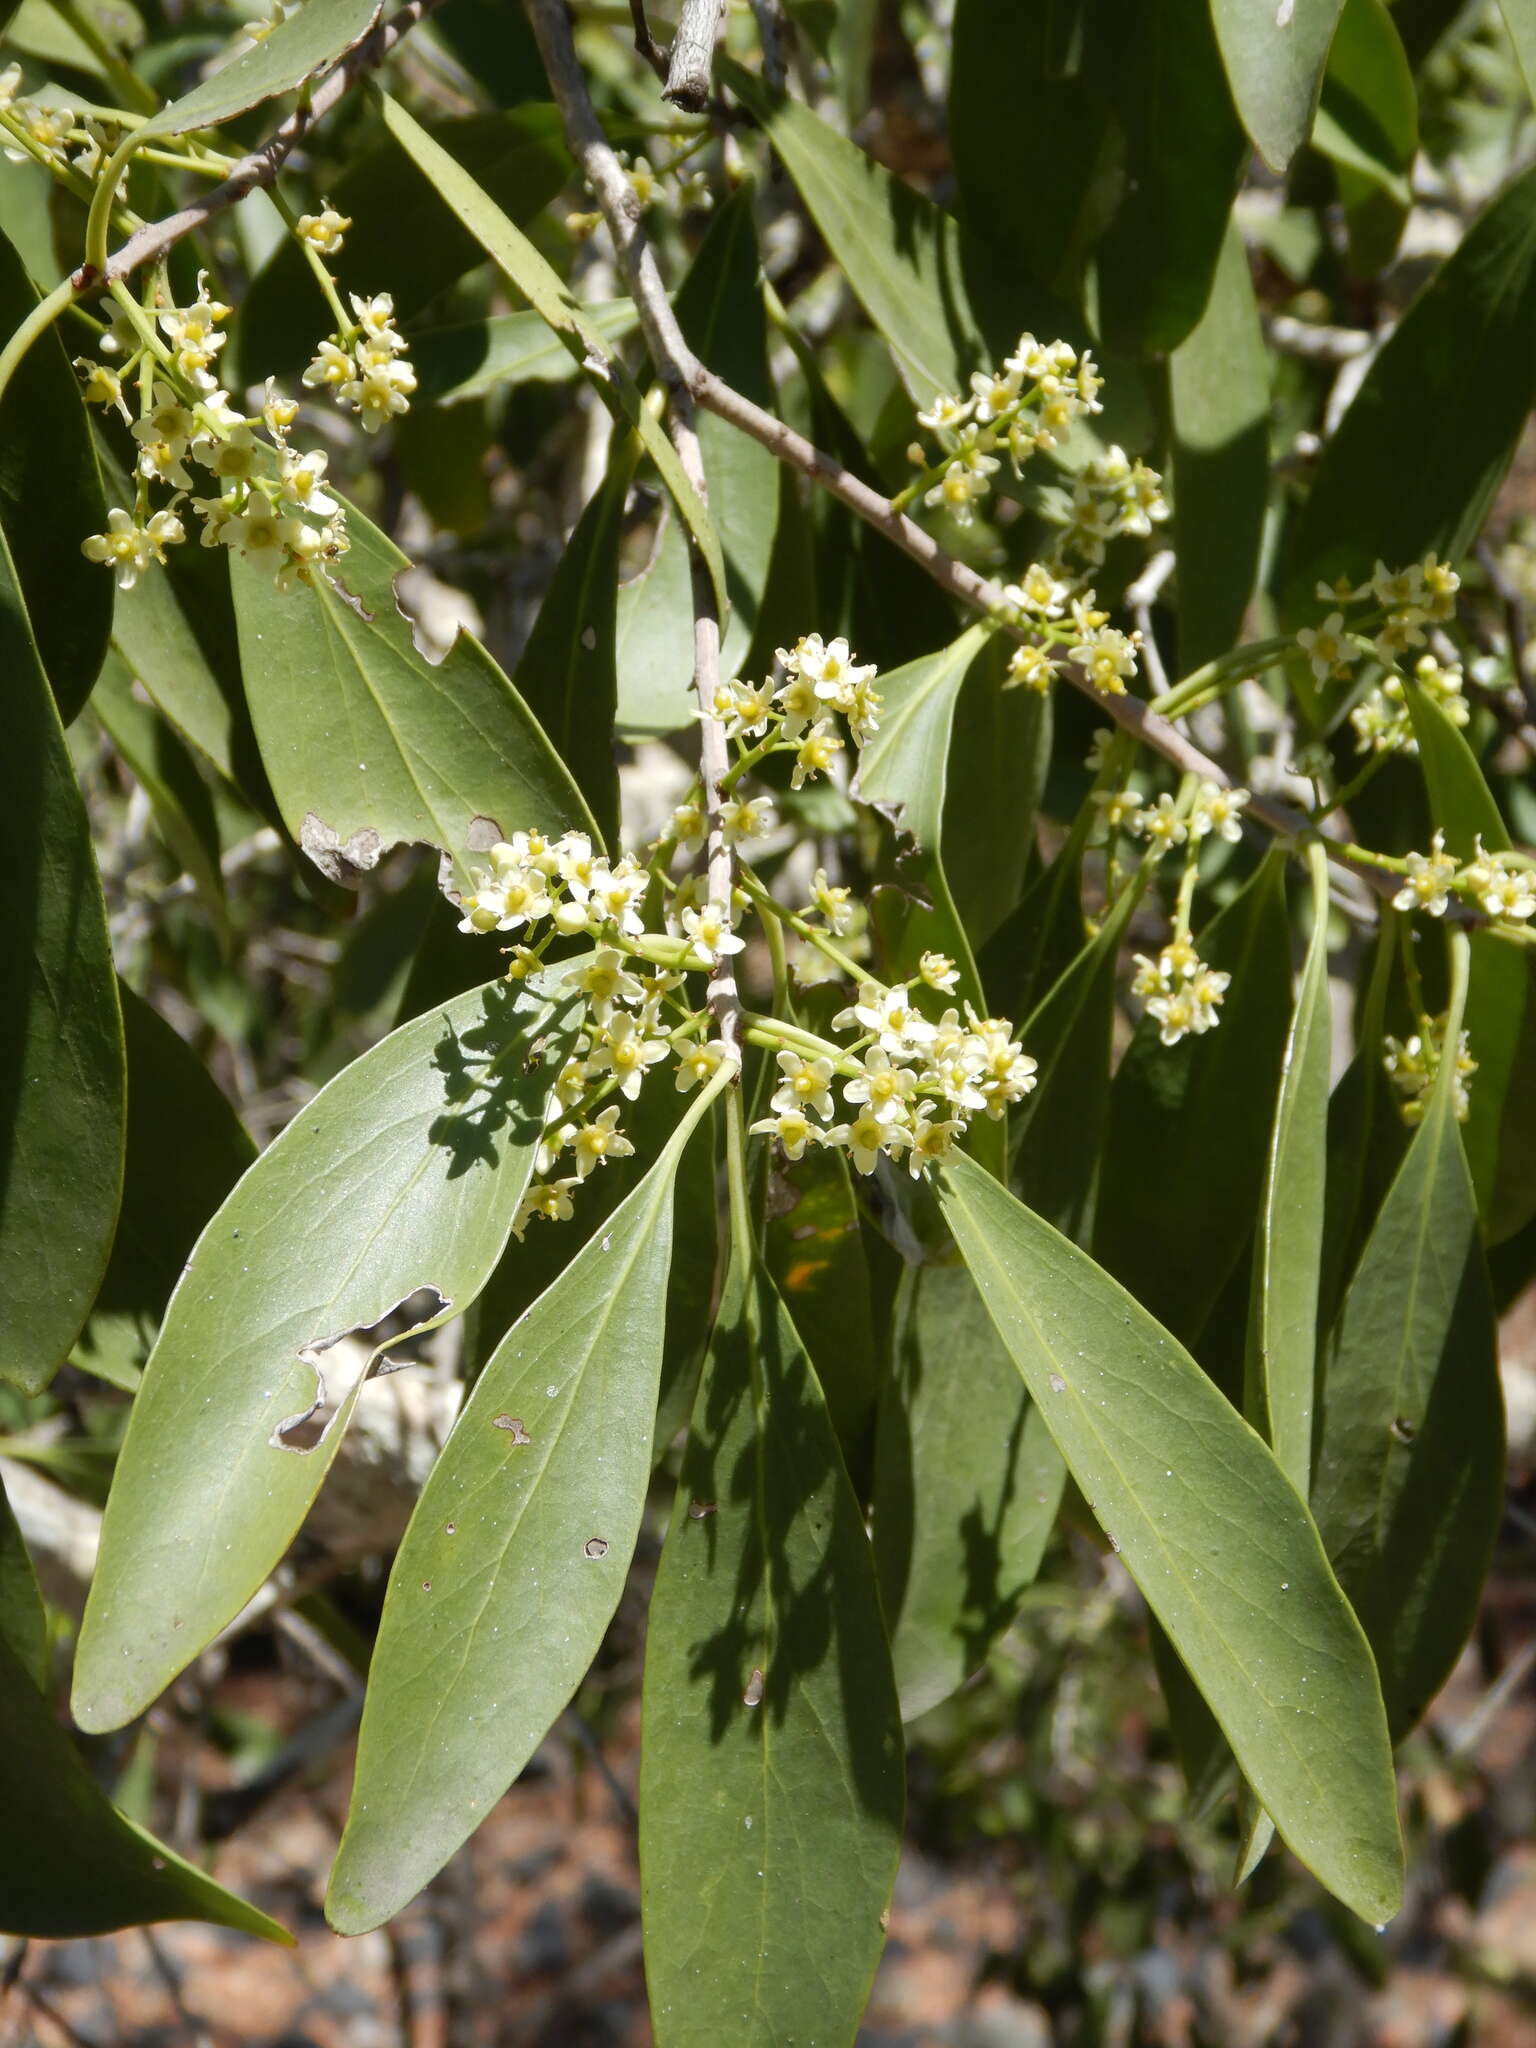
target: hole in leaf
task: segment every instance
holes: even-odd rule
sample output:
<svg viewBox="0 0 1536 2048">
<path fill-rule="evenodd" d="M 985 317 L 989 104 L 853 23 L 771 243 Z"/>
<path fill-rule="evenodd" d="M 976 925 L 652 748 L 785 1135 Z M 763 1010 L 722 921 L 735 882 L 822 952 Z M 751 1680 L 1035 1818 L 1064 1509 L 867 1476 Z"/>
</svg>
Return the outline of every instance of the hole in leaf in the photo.
<svg viewBox="0 0 1536 2048">
<path fill-rule="evenodd" d="M 396 1337 L 409 1335 L 440 1319 L 451 1306 L 450 1300 L 429 1284 L 414 1290 L 375 1320 L 300 1347 L 297 1357 L 315 1372 L 315 1395 L 309 1407 L 278 1422 L 268 1440 L 274 1448 L 304 1454 L 322 1444 L 336 1418 L 362 1379 L 395 1371 L 416 1361 L 410 1356 L 387 1361 L 378 1356 L 381 1347 Z"/>
</svg>

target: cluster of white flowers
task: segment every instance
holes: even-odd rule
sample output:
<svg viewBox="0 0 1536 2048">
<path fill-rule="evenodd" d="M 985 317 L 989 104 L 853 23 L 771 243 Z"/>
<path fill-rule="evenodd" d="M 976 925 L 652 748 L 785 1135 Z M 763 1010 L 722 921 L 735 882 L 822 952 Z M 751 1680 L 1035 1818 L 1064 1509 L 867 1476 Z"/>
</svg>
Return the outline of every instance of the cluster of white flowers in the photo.
<svg viewBox="0 0 1536 2048">
<path fill-rule="evenodd" d="M 1092 800 L 1100 812 L 1100 828 L 1105 835 L 1125 831 L 1144 841 L 1148 851 L 1160 856 L 1176 846 L 1187 845 L 1193 850 L 1206 838 L 1219 838 L 1234 845 L 1241 839 L 1243 811 L 1252 798 L 1248 790 L 1207 780 L 1200 782 L 1192 803 L 1183 811 L 1171 795 L 1164 793 L 1150 802 L 1132 786 L 1096 792 Z"/>
<path fill-rule="evenodd" d="M 185 512 L 197 515 L 203 546 L 237 549 L 287 592 L 346 551 L 343 511 L 324 489 L 327 456 L 293 447 L 288 436 L 299 409 L 268 385 L 261 414 L 247 417 L 234 407 L 215 377 L 229 308 L 210 296 L 205 272 L 191 306 L 162 308 L 155 318 L 161 339 L 155 349 L 122 313 L 99 343 L 104 355 L 125 357 L 122 365 L 78 358 L 87 401 L 120 411 L 137 445 L 138 501 L 134 510 L 112 509 L 107 530 L 81 542 L 86 557 L 114 568 L 120 589 L 130 589 L 153 562 L 164 564 L 166 547 L 186 540 Z M 137 419 L 129 415 L 123 382 L 148 352 L 158 368 Z M 151 511 L 148 493 L 152 484 L 172 491 L 168 504 Z M 207 485 L 200 485 L 189 463 L 207 473 Z"/>
<path fill-rule="evenodd" d="M 356 413 L 364 430 L 371 434 L 409 410 L 409 399 L 418 386 L 415 372 L 405 353 L 407 343 L 396 327 L 392 295 L 383 292 L 368 298 L 350 294 L 354 322 L 321 342 L 316 355 L 302 374 L 305 386 L 328 391 L 344 407 Z M 305 238 L 317 250 L 320 246 L 319 235 L 326 232 L 333 248 L 340 245 L 341 226 L 326 227 L 326 215 L 304 217 L 317 225 Z"/>
<path fill-rule="evenodd" d="M 630 185 L 641 217 L 659 207 L 678 216 L 688 211 L 707 211 L 712 208 L 714 196 L 707 171 L 700 169 L 686 170 L 681 166 L 690 149 L 671 164 L 658 167 L 642 152 L 634 154 L 622 150 L 615 152 Z M 564 226 L 577 240 L 586 240 L 603 225 L 603 214 L 599 211 L 567 213 Z"/>
<path fill-rule="evenodd" d="M 698 714 L 718 719 L 742 752 L 761 757 L 776 751 L 794 751 L 791 785 L 796 789 L 829 770 L 845 746 L 834 719 L 841 714 L 857 747 L 878 731 L 882 700 L 874 685 L 877 667 L 858 663 L 844 637 L 825 643 L 820 633 L 802 637 L 792 649 L 777 649 L 777 679 L 757 684 L 738 679 L 720 684 L 713 701 Z M 767 829 L 772 817 L 765 798 L 735 807 L 735 819 L 727 819 L 727 833 L 745 841 Z M 671 836 L 685 846 L 703 837 L 702 813 L 695 802 L 674 813 Z"/>
<path fill-rule="evenodd" d="M 1391 753 L 1416 754 L 1418 750 L 1402 676 L 1393 670 L 1350 711 L 1350 721 L 1357 736 L 1358 753 Z M 1470 713 L 1463 691 L 1463 672 L 1459 666 L 1439 662 L 1432 654 L 1424 654 L 1415 664 L 1414 675 L 1420 687 L 1456 727 L 1466 726 Z"/>
<path fill-rule="evenodd" d="M 1128 634 L 1108 625 L 1108 614 L 1096 608 L 1093 589 L 1073 598 L 1047 565 L 1035 563 L 1019 583 L 1008 586 L 1003 593 L 1017 624 L 1031 631 L 1035 637 L 1013 649 L 1008 668 L 1009 682 L 1045 694 L 1055 679 L 1057 658 L 1066 657 L 1077 663 L 1102 695 L 1125 694 L 1128 679 L 1135 677 L 1141 638 L 1139 631 Z"/>
<path fill-rule="evenodd" d="M 860 983 L 855 1001 L 833 1019 L 834 1028 L 861 1033 L 851 1046 L 824 1051 L 789 1049 L 777 1053 L 781 1079 L 771 1099 L 771 1114 L 750 1126 L 753 1132 L 776 1138 L 789 1159 L 798 1160 L 812 1144 L 846 1149 L 858 1173 L 872 1174 L 881 1155 L 904 1159 L 914 1178 L 948 1157 L 975 1113 L 997 1119 L 1036 1086 L 1036 1063 L 1015 1040 L 1010 1022 L 949 1008 L 935 1021 L 917 1005 L 917 986 L 948 992 L 957 976 L 953 963 L 942 955 L 924 955 L 917 982 L 887 987 L 871 979 Z M 837 1094 L 845 1109 L 840 1121 Z"/>
<path fill-rule="evenodd" d="M 1399 1110 L 1404 1121 L 1411 1126 L 1421 1122 L 1444 1059 L 1446 1018 L 1420 1019 L 1420 1030 L 1403 1042 L 1389 1035 L 1384 1040 L 1383 1065 L 1399 1097 Z M 1468 1033 L 1463 1029 L 1458 1036 L 1455 1055 L 1454 1101 L 1456 1120 L 1465 1122 L 1470 1106 L 1468 1083 L 1478 1064 L 1470 1055 Z"/>
<path fill-rule="evenodd" d="M 1527 857 L 1501 851 L 1487 852 L 1478 836 L 1472 861 L 1463 864 L 1445 850 L 1443 831 L 1436 830 L 1428 854 L 1408 853 L 1404 882 L 1392 901 L 1399 910 L 1420 910 L 1432 916 L 1444 916 L 1454 895 L 1498 922 L 1521 925 L 1536 915 L 1536 869 Z"/>
<path fill-rule="evenodd" d="M 970 397 L 942 393 L 916 417 L 937 441 L 942 455 L 937 463 L 915 442 L 911 454 L 918 467 L 938 473 L 923 495 L 926 505 L 947 511 L 961 524 L 971 523 L 975 506 L 991 492 L 991 479 L 1001 465 L 996 450 L 1005 449 L 1017 475 L 1037 451 L 1056 447 L 1077 418 L 1102 411 L 1098 395 L 1103 381 L 1089 353 L 1079 354 L 1065 341 L 1043 344 L 1027 332 L 999 369 L 972 373 Z"/>
<path fill-rule="evenodd" d="M 1147 1012 L 1158 1022 L 1160 1040 L 1166 1046 L 1175 1046 L 1187 1035 L 1202 1035 L 1220 1022 L 1218 1012 L 1231 980 L 1230 974 L 1217 970 L 1201 960 L 1188 933 L 1180 933 L 1164 946 L 1155 960 L 1141 953 L 1134 956 L 1138 971 L 1132 983 L 1132 993 L 1144 1000 Z"/>
<path fill-rule="evenodd" d="M 93 162 L 99 146 L 89 132 L 81 127 L 78 112 L 63 102 L 45 105 L 20 94 L 22 75 L 20 64 L 13 62 L 0 71 L 0 115 L 4 115 L 4 127 L 13 139 L 5 143 L 3 153 L 8 160 L 17 164 L 39 159 L 58 169 L 70 163 L 67 146 L 72 142 L 84 142 L 85 152 Z"/>
</svg>

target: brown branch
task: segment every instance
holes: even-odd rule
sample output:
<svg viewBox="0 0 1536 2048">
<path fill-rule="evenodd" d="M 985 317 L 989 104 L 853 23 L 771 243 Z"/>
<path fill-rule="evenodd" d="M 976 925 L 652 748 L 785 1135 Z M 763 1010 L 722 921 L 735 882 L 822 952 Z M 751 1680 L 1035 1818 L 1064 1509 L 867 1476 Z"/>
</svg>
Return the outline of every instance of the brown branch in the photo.
<svg viewBox="0 0 1536 2048">
<path fill-rule="evenodd" d="M 634 299 L 654 366 L 669 392 L 669 431 L 687 478 L 707 506 L 707 483 L 697 429 L 694 380 L 701 368 L 679 327 L 642 220 L 638 198 L 595 113 L 575 49 L 565 0 L 527 0 L 529 15 L 571 149 L 606 220 L 623 274 Z M 701 711 L 701 767 L 708 824 L 708 885 L 710 898 L 730 910 L 735 864 L 723 830 L 721 781 L 730 766 L 725 729 L 712 710 L 720 678 L 721 621 L 710 575 L 696 546 L 690 541 L 694 627 L 694 678 Z M 730 956 L 719 958 L 709 988 L 710 1005 L 724 1042 L 735 1044 L 740 1003 Z"/>
<path fill-rule="evenodd" d="M 668 52 L 665 47 L 657 43 L 651 34 L 645 10 L 644 0 L 630 0 L 630 5 L 636 51 L 664 85 L 668 75 Z"/>
<path fill-rule="evenodd" d="M 76 289 L 91 289 L 99 282 L 114 282 L 164 255 L 172 246 L 259 187 L 271 186 L 288 155 L 314 124 L 331 111 L 360 78 L 377 66 L 420 21 L 442 4 L 444 0 L 407 0 L 407 4 L 372 30 L 321 78 L 306 102 L 295 108 L 261 147 L 238 161 L 225 179 L 177 213 L 139 228 L 108 262 L 105 281 L 76 275 Z"/>
</svg>

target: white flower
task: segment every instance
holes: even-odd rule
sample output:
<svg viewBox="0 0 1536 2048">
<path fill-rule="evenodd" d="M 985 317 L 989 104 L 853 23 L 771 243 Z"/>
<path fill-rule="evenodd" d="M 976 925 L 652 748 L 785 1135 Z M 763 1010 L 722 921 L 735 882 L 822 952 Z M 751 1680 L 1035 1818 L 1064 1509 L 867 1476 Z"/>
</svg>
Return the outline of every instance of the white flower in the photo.
<svg viewBox="0 0 1536 2048">
<path fill-rule="evenodd" d="M 1001 372 L 973 372 L 970 378 L 975 418 L 982 423 L 993 421 L 1010 412 L 1018 403 L 1022 393 L 1023 373 L 1017 368 L 1005 365 Z"/>
<path fill-rule="evenodd" d="M 827 720 L 817 719 L 802 740 L 791 775 L 791 788 L 800 789 L 806 780 L 829 769 L 838 753 L 843 750 L 843 743 Z"/>
<path fill-rule="evenodd" d="M 512 1227 L 514 1235 L 521 1241 L 529 1222 L 536 1219 L 566 1221 L 574 1214 L 571 1193 L 580 1183 L 577 1178 L 566 1178 L 551 1182 L 537 1181 L 530 1185 L 522 1198 Z"/>
<path fill-rule="evenodd" d="M 928 1101 L 919 1104 L 913 1126 L 908 1161 L 909 1172 L 916 1179 L 928 1168 L 948 1158 L 965 1126 L 957 1119 L 935 1119 L 932 1113 L 935 1106 Z"/>
<path fill-rule="evenodd" d="M 144 444 L 165 443 L 179 456 L 184 452 L 197 431 L 197 422 L 191 410 L 182 404 L 176 392 L 164 381 L 156 381 L 153 404 L 145 414 L 131 423 L 129 431 L 136 440 Z"/>
<path fill-rule="evenodd" d="M 338 389 L 356 376 L 356 365 L 351 353 L 332 340 L 328 339 L 320 343 L 315 356 L 302 374 L 302 382 L 311 388 L 324 387 Z"/>
<path fill-rule="evenodd" d="M 955 962 L 948 956 L 935 951 L 926 951 L 920 957 L 918 969 L 919 977 L 927 987 L 942 992 L 952 992 L 958 984 L 959 974 Z"/>
<path fill-rule="evenodd" d="M 631 1100 L 637 1099 L 648 1068 L 667 1057 L 670 1048 L 664 1039 L 647 1036 L 638 1020 L 627 1013 L 620 1013 L 612 1018 L 590 1057 L 590 1067 L 595 1072 L 612 1071 L 621 1093 Z"/>
<path fill-rule="evenodd" d="M 302 214 L 296 224 L 296 233 L 321 255 L 334 255 L 340 251 L 346 231 L 351 228 L 351 218 L 343 216 L 327 203 L 319 215 Z"/>
<path fill-rule="evenodd" d="M 844 936 L 851 930 L 855 920 L 855 914 L 851 901 L 851 888 L 844 886 L 830 884 L 824 868 L 819 867 L 815 873 L 812 889 L 812 904 L 804 911 L 806 916 L 820 914 L 833 936 Z"/>
<path fill-rule="evenodd" d="M 217 383 L 211 369 L 228 337 L 217 330 L 229 314 L 230 307 L 210 298 L 206 272 L 199 272 L 198 297 L 191 306 L 182 309 L 172 308 L 158 314 L 158 324 L 170 347 L 182 375 L 199 388 L 212 391 Z"/>
<path fill-rule="evenodd" d="M 781 1050 L 776 1057 L 783 1079 L 771 1097 L 771 1107 L 780 1112 L 812 1110 L 824 1119 L 835 1114 L 832 1093 L 833 1066 L 830 1060 L 819 1056 L 804 1056 L 792 1050 Z"/>
<path fill-rule="evenodd" d="M 761 796 L 747 801 L 728 799 L 721 805 L 720 816 L 721 828 L 726 844 L 734 848 L 771 832 L 774 826 L 773 805 L 769 797 Z"/>
<path fill-rule="evenodd" d="M 839 637 L 825 645 L 820 634 L 802 637 L 795 650 L 796 672 L 811 685 L 818 700 L 844 712 L 851 708 L 855 687 L 877 675 L 875 664 L 858 665 L 845 638 Z"/>
<path fill-rule="evenodd" d="M 856 1001 L 833 1019 L 834 1027 L 840 1029 L 857 1028 L 874 1035 L 884 1051 L 899 1054 L 931 1046 L 936 1038 L 936 1027 L 910 1003 L 908 984 L 899 984 L 887 989 L 870 979 L 860 983 Z"/>
<path fill-rule="evenodd" d="M 325 518 L 336 511 L 336 503 L 323 488 L 328 461 L 326 453 L 318 451 L 301 454 L 296 451 L 284 451 L 280 472 L 285 490 L 306 512 Z"/>
<path fill-rule="evenodd" d="M 851 1123 L 838 1125 L 824 1134 L 824 1142 L 843 1146 L 848 1149 L 857 1170 L 864 1175 L 872 1174 L 882 1151 L 893 1153 L 911 1144 L 911 1133 L 904 1125 L 894 1122 L 882 1122 L 867 1110 Z"/>
<path fill-rule="evenodd" d="M 686 1045 L 680 1052 L 675 1085 L 678 1092 L 685 1092 L 712 1078 L 726 1056 L 726 1047 L 719 1041 L 703 1041 Z"/>
<path fill-rule="evenodd" d="M 1137 673 L 1136 651 L 1139 637 L 1106 626 L 1091 629 L 1071 650 L 1073 658 L 1083 667 L 1094 687 L 1103 694 L 1125 694 L 1127 677 L 1132 677 Z"/>
<path fill-rule="evenodd" d="M 1189 831 L 1197 839 L 1213 834 L 1232 844 L 1241 840 L 1241 813 L 1250 801 L 1250 792 L 1240 788 L 1227 788 L 1210 781 L 1202 781 L 1189 820 Z"/>
<path fill-rule="evenodd" d="M 1394 907 L 1401 910 L 1422 910 L 1433 916 L 1442 916 L 1448 908 L 1450 892 L 1457 878 L 1459 865 L 1455 858 L 1445 853 L 1443 832 L 1436 830 L 1428 856 L 1411 851 L 1407 856 L 1405 881 L 1392 900 Z"/>
<path fill-rule="evenodd" d="M 625 934 L 636 936 L 644 930 L 644 923 L 637 906 L 647 893 L 650 876 L 626 855 L 612 870 L 594 868 L 588 902 L 589 913 L 617 926 Z"/>
<path fill-rule="evenodd" d="M 1020 582 L 1006 587 L 1004 597 L 1016 609 L 1042 619 L 1054 619 L 1063 615 L 1069 598 L 1068 587 L 1054 576 L 1046 565 L 1036 562 L 1028 568 Z"/>
<path fill-rule="evenodd" d="M 618 1128 L 619 1111 L 617 1105 L 610 1105 L 591 1121 L 577 1130 L 570 1143 L 579 1177 L 583 1179 L 595 1168 L 611 1160 L 631 1156 L 635 1148 Z"/>
<path fill-rule="evenodd" d="M 566 985 L 573 986 L 586 993 L 593 1017 L 599 1023 L 605 1023 L 617 1002 L 638 1002 L 643 996 L 642 985 L 635 975 L 628 971 L 620 954 L 611 948 L 602 948 L 590 960 L 569 969 L 563 978 Z"/>
<path fill-rule="evenodd" d="M 91 561 L 108 565 L 114 569 L 118 589 L 128 591 L 134 587 L 139 577 L 155 558 L 155 550 L 146 530 L 138 526 L 129 512 L 121 508 L 109 510 L 107 533 L 88 536 L 81 544 L 81 552 Z"/>
<path fill-rule="evenodd" d="M 952 431 L 964 424 L 972 415 L 973 401 L 964 400 L 953 394 L 939 393 L 926 410 L 920 410 L 917 415 L 918 423 L 932 431 Z"/>
<path fill-rule="evenodd" d="M 1143 806 L 1130 821 L 1134 830 L 1160 852 L 1168 850 L 1171 846 L 1184 843 L 1187 836 L 1187 829 L 1172 797 L 1165 792 L 1151 806 Z"/>
<path fill-rule="evenodd" d="M 220 536 L 226 545 L 239 548 L 241 554 L 258 568 L 273 575 L 285 564 L 292 543 L 303 530 L 301 522 L 290 515 L 282 514 L 264 500 L 253 495 L 243 512 L 223 523 Z"/>
<path fill-rule="evenodd" d="M 765 734 L 774 710 L 774 689 L 770 683 L 748 684 L 738 680 L 726 687 L 721 707 L 717 713 L 726 723 L 728 738 L 758 738 Z"/>
<path fill-rule="evenodd" d="M 894 1065 L 887 1051 L 877 1045 L 864 1054 L 860 1076 L 843 1084 L 843 1096 L 851 1104 L 865 1106 L 865 1113 L 881 1124 L 905 1119 L 908 1103 L 916 1091 L 917 1077 L 909 1068 Z"/>
<path fill-rule="evenodd" d="M 1328 614 L 1319 627 L 1301 629 L 1296 636 L 1298 645 L 1309 657 L 1313 676 L 1319 680 L 1345 676 L 1351 666 L 1359 660 L 1359 652 L 1346 638 L 1342 613 L 1336 610 Z"/>
<path fill-rule="evenodd" d="M 1010 656 L 1008 670 L 1010 680 L 1040 694 L 1048 692 L 1055 678 L 1055 667 L 1051 654 L 1046 648 L 1036 645 L 1022 645 L 1015 648 Z"/>
<path fill-rule="evenodd" d="M 606 861 L 594 852 L 589 836 L 573 831 L 563 836 L 557 847 L 559 875 L 570 893 L 578 902 L 585 904 L 606 869 Z"/>
<path fill-rule="evenodd" d="M 772 1115 L 749 1125 L 750 1133 L 775 1137 L 789 1160 L 796 1161 L 802 1158 L 809 1144 L 819 1141 L 823 1135 L 808 1120 L 801 1110 L 785 1108 Z"/>
<path fill-rule="evenodd" d="M 745 942 L 733 933 L 728 909 L 712 900 L 702 910 L 686 909 L 682 912 L 681 923 L 694 951 L 706 966 L 717 965 L 721 958 L 743 950 Z"/>
<path fill-rule="evenodd" d="M 1187 986 L 1169 994 L 1152 998 L 1147 1004 L 1147 1010 L 1160 1024 L 1160 1040 L 1166 1046 L 1176 1046 L 1184 1036 L 1199 1029 L 1197 1004 L 1190 990 Z"/>
<path fill-rule="evenodd" d="M 702 802 L 690 801 L 676 807 L 673 811 L 665 835 L 674 840 L 679 851 L 686 855 L 696 851 L 703 845 L 707 830 L 707 823 Z"/>
<path fill-rule="evenodd" d="M 969 525 L 973 518 L 973 503 L 987 495 L 988 485 L 984 474 L 979 474 L 961 460 L 950 462 L 941 480 L 926 492 L 924 502 L 929 506 L 947 510 L 961 526 Z"/>
</svg>

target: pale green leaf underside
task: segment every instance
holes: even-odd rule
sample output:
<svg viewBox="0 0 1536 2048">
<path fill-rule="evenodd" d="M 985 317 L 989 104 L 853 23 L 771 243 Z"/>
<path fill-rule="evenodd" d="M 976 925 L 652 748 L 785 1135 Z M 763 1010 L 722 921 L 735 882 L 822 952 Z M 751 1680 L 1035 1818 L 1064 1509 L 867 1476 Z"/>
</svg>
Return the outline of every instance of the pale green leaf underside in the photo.
<svg viewBox="0 0 1536 2048">
<path fill-rule="evenodd" d="M 1283 169 L 1309 134 L 1342 0 L 1212 0 L 1212 13 L 1228 79 L 1242 121 L 1260 153 L 1274 169 Z"/>
<path fill-rule="evenodd" d="M 140 139 L 186 133 L 222 123 L 268 99 L 293 90 L 325 68 L 361 40 L 381 12 L 382 0 L 307 0 L 301 10 L 280 22 L 265 38 L 239 53 L 212 75 L 155 116 L 137 134 Z"/>
<path fill-rule="evenodd" d="M 346 1334 L 366 1332 L 422 1288 L 437 1291 L 414 1327 L 425 1328 L 467 1307 L 499 1259 L 530 1171 L 549 1079 L 532 1041 L 557 1068 L 569 1038 L 570 1002 L 548 1003 L 523 985 L 488 984 L 404 1025 L 325 1087 L 243 1177 L 202 1235 L 173 1298 L 135 1403 L 106 1511 L 99 1564 L 85 1613 L 75 1674 L 75 1710 L 82 1727 L 115 1728 L 143 1709 L 244 1605 L 284 1554 L 321 1483 L 349 1416 L 350 1401 L 315 1448 L 298 1450 L 273 1442 L 275 1431 L 314 1403 L 326 1348 Z"/>
<path fill-rule="evenodd" d="M 1385 1715 L 1370 1650 L 1330 1570 L 1312 1518 L 1268 1450 L 1183 1349 L 1108 1275 L 963 1157 L 944 1174 L 944 1213 L 995 1321 L 1074 1476 L 1221 1725 L 1246 1776 L 1289 1845 L 1338 1897 L 1373 1924 L 1390 1918 L 1401 1902 L 1402 1857 Z"/>
</svg>

